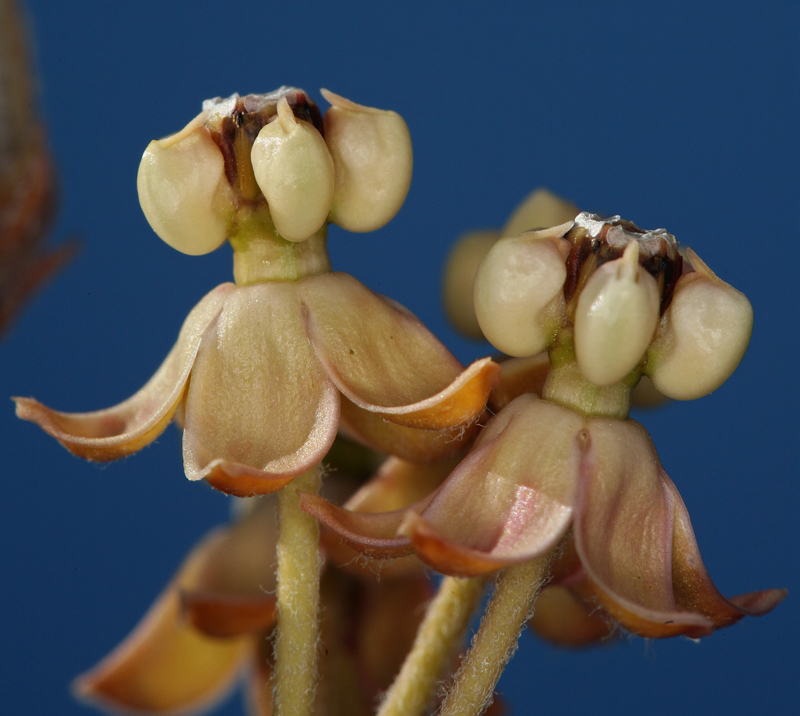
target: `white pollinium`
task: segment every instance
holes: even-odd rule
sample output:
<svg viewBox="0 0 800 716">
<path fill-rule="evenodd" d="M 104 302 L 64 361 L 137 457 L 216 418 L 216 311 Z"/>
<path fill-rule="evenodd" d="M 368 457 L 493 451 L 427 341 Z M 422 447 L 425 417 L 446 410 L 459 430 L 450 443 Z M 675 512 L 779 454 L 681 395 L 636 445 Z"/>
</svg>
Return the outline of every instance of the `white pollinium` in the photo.
<svg viewBox="0 0 800 716">
<path fill-rule="evenodd" d="M 365 232 L 379 228 L 393 218 L 404 202 L 410 185 L 412 170 L 412 152 L 410 135 L 405 121 L 395 112 L 385 111 L 359 105 L 322 88 L 321 92 L 331 106 L 324 115 L 325 140 L 333 157 L 335 169 L 335 190 L 329 219 L 348 231 Z"/>
<path fill-rule="evenodd" d="M 499 350 L 513 357 L 527 357 L 545 350 L 564 321 L 565 307 L 563 288 L 567 274 L 565 260 L 569 250 L 569 243 L 561 238 L 572 226 L 572 221 L 546 230 L 527 232 L 515 237 L 501 238 L 490 250 L 479 267 L 474 283 L 473 296 L 477 320 L 486 338 Z"/>
<path fill-rule="evenodd" d="M 252 147 L 251 160 L 256 181 L 266 200 L 277 231 L 286 239 L 296 242 L 305 241 L 322 227 L 328 217 L 334 192 L 334 164 L 325 142 L 319 132 L 310 124 L 295 117 L 285 97 L 278 102 L 276 119 L 262 128 Z"/>
<path fill-rule="evenodd" d="M 232 192 L 225 177 L 223 156 L 219 148 L 203 125 L 206 114 L 202 113 L 178 133 L 150 143 L 144 153 L 138 170 L 137 187 L 141 207 L 149 224 L 161 239 L 180 252 L 192 255 L 206 254 L 218 248 L 226 239 L 228 230 L 228 219 L 232 211 Z"/>
<path fill-rule="evenodd" d="M 658 390 L 672 399 L 687 400 L 699 398 L 717 389 L 734 371 L 743 357 L 751 336 L 753 320 L 752 306 L 746 296 L 718 278 L 689 248 L 686 253 L 695 271 L 684 274 L 678 281 L 673 298 L 662 319 L 659 335 L 648 352 L 647 373 Z"/>
<path fill-rule="evenodd" d="M 600 266 L 588 280 L 579 297 L 574 321 L 575 351 L 579 369 L 588 381 L 598 386 L 608 386 L 620 381 L 639 363 L 652 339 L 659 320 L 660 298 L 656 280 L 638 263 L 639 243 L 633 239 L 627 246 L 622 257 Z"/>
</svg>

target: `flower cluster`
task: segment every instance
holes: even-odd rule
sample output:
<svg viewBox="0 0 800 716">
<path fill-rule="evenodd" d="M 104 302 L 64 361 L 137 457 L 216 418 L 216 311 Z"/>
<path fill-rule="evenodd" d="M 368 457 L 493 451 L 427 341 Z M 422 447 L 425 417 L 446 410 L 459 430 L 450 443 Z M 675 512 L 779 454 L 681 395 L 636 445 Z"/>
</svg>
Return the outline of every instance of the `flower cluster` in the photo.
<svg viewBox="0 0 800 716">
<path fill-rule="evenodd" d="M 143 212 L 159 237 L 182 253 L 212 252 L 228 239 L 234 251 L 234 281 L 211 290 L 190 313 L 168 358 L 141 391 L 119 405 L 89 414 L 59 413 L 30 398 L 16 398 L 18 415 L 36 423 L 74 453 L 91 460 L 111 460 L 134 452 L 155 439 L 174 418 L 183 430 L 184 472 L 228 494 L 244 497 L 277 492 L 278 514 L 269 498 L 253 499 L 244 518 L 201 542 L 134 633 L 109 657 L 77 682 L 80 694 L 113 706 L 155 712 L 181 712 L 207 705 L 247 669 L 253 713 L 366 713 L 389 686 L 379 714 L 423 714 L 449 667 L 488 577 L 498 577 L 494 600 L 443 704 L 443 713 L 481 713 L 544 584 L 533 628 L 561 644 L 586 644 L 608 636 L 617 624 L 642 637 L 704 636 L 747 615 L 765 614 L 784 598 L 785 590 L 765 590 L 727 599 L 716 590 L 701 559 L 686 509 L 643 426 L 627 417 L 637 384 L 646 377 L 659 399 L 693 400 L 718 388 L 737 367 L 749 343 L 753 319 L 750 303 L 665 230 L 645 231 L 617 216 L 602 219 L 539 191 L 530 197 L 501 231 L 473 233 L 452 253 L 445 279 L 448 313 L 465 333 L 487 339 L 509 357 L 501 367 L 487 357 L 465 369 L 412 314 L 331 267 L 326 248 L 327 223 L 362 232 L 378 228 L 395 216 L 408 192 L 412 166 L 410 136 L 400 115 L 355 104 L 323 90 L 331 106 L 323 116 L 304 91 L 284 86 L 271 94 L 210 100 L 183 131 L 148 145 L 139 168 L 138 189 Z M 371 479 L 345 501 L 318 494 L 322 462 L 336 466 L 339 433 L 389 456 Z M 447 576 L 432 604 L 422 563 Z M 320 583 L 320 538 L 326 566 Z M 373 579 L 379 560 L 384 583 Z M 335 486 L 347 468 L 325 482 Z"/>
<path fill-rule="evenodd" d="M 746 616 L 767 613 L 786 595 L 782 589 L 757 592 L 725 600 L 714 587 L 702 563 L 685 506 L 659 460 L 649 435 L 640 424 L 627 418 L 632 387 L 646 373 L 661 393 L 678 400 L 700 397 L 720 386 L 740 362 L 751 333 L 752 310 L 746 297 L 716 277 L 690 248 L 685 263 L 672 236 L 663 230 L 645 232 L 615 216 L 605 221 L 585 213 L 560 226 L 499 239 L 485 255 L 474 278 L 475 311 L 480 329 L 502 350 L 518 359 L 508 363 L 492 405 L 498 410 L 456 469 L 426 494 L 397 508 L 362 512 L 356 499 L 341 509 L 316 496 L 305 496 L 303 506 L 360 553 L 373 558 L 399 557 L 414 553 L 437 571 L 456 576 L 481 576 L 552 553 L 559 556 L 553 568 L 550 591 L 536 620 L 541 632 L 563 643 L 584 643 L 608 635 L 607 621 L 591 616 L 598 608 L 629 631 L 651 638 L 685 634 L 697 638 Z M 376 481 L 369 489 L 374 494 L 383 483 Z"/>
</svg>

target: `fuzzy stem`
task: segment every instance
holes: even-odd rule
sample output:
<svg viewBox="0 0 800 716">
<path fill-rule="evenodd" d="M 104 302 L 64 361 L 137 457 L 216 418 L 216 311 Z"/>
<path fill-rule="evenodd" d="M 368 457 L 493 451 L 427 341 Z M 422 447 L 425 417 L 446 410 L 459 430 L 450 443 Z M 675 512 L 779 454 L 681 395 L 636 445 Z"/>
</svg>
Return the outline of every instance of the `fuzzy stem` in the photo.
<svg viewBox="0 0 800 716">
<path fill-rule="evenodd" d="M 492 703 L 495 687 L 506 665 L 516 650 L 520 632 L 532 615 L 535 601 L 548 573 L 550 555 L 540 559 L 507 569 L 499 575 L 492 600 L 488 606 L 480 627 L 445 699 L 440 716 L 479 716 Z"/>
<path fill-rule="evenodd" d="M 320 470 L 316 468 L 297 477 L 278 493 L 279 519 L 277 586 L 278 624 L 275 646 L 275 688 L 274 693 L 275 713 L 279 716 L 308 716 L 312 713 L 318 676 L 317 651 L 319 636 L 319 585 L 322 560 L 319 551 L 319 529 L 317 520 L 300 511 L 298 489 L 315 495 L 319 490 L 321 478 Z"/>
<path fill-rule="evenodd" d="M 442 582 L 437 595 L 430 605 L 417 634 L 414 644 L 382 704 L 377 716 L 417 716 L 423 713 L 430 700 L 466 630 L 472 615 L 481 599 L 485 583 L 483 579 L 470 579 L 446 577 Z"/>
</svg>

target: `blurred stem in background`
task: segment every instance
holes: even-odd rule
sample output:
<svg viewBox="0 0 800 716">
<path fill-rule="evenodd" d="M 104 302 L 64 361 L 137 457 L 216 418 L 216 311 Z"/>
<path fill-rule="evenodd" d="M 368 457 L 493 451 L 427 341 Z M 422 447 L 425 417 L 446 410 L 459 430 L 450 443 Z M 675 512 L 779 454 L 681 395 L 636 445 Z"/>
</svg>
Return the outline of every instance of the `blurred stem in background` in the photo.
<svg viewBox="0 0 800 716">
<path fill-rule="evenodd" d="M 42 248 L 43 241 L 52 222 L 56 205 L 56 181 L 44 129 L 38 110 L 38 85 L 27 41 L 29 37 L 23 13 L 15 0 L 0 0 L 0 334 L 4 333 L 26 299 L 48 278 L 74 254 L 75 246 L 68 243 L 53 251 Z"/>
</svg>

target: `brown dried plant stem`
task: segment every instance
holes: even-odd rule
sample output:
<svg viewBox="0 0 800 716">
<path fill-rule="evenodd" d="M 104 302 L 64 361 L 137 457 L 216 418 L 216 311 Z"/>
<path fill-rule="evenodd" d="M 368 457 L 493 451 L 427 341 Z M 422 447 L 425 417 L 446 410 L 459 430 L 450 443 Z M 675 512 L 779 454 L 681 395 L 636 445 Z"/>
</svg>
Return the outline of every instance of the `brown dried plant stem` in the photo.
<svg viewBox="0 0 800 716">
<path fill-rule="evenodd" d="M 397 677 L 382 704 L 377 716 L 417 716 L 423 713 L 463 637 L 473 613 L 479 603 L 484 590 L 485 580 L 447 577 L 442 581 L 438 594 L 431 603 L 417 634 L 414 644 Z"/>
<path fill-rule="evenodd" d="M 446 697 L 440 712 L 441 716 L 480 716 L 491 703 L 495 687 L 506 665 L 516 650 L 520 632 L 532 615 L 535 602 L 548 573 L 550 555 L 537 560 L 506 569 L 499 575 L 492 600 L 487 608 L 479 629 Z"/>
<path fill-rule="evenodd" d="M 275 681 L 274 700 L 276 716 L 308 716 L 312 714 L 318 676 L 317 649 L 319 637 L 319 609 L 320 575 L 322 562 L 319 550 L 319 527 L 317 521 L 300 510 L 298 490 L 314 494 L 318 493 L 321 481 L 320 470 L 316 468 L 297 477 L 278 493 L 279 523 L 277 585 L 278 625 L 275 646 Z"/>
</svg>

